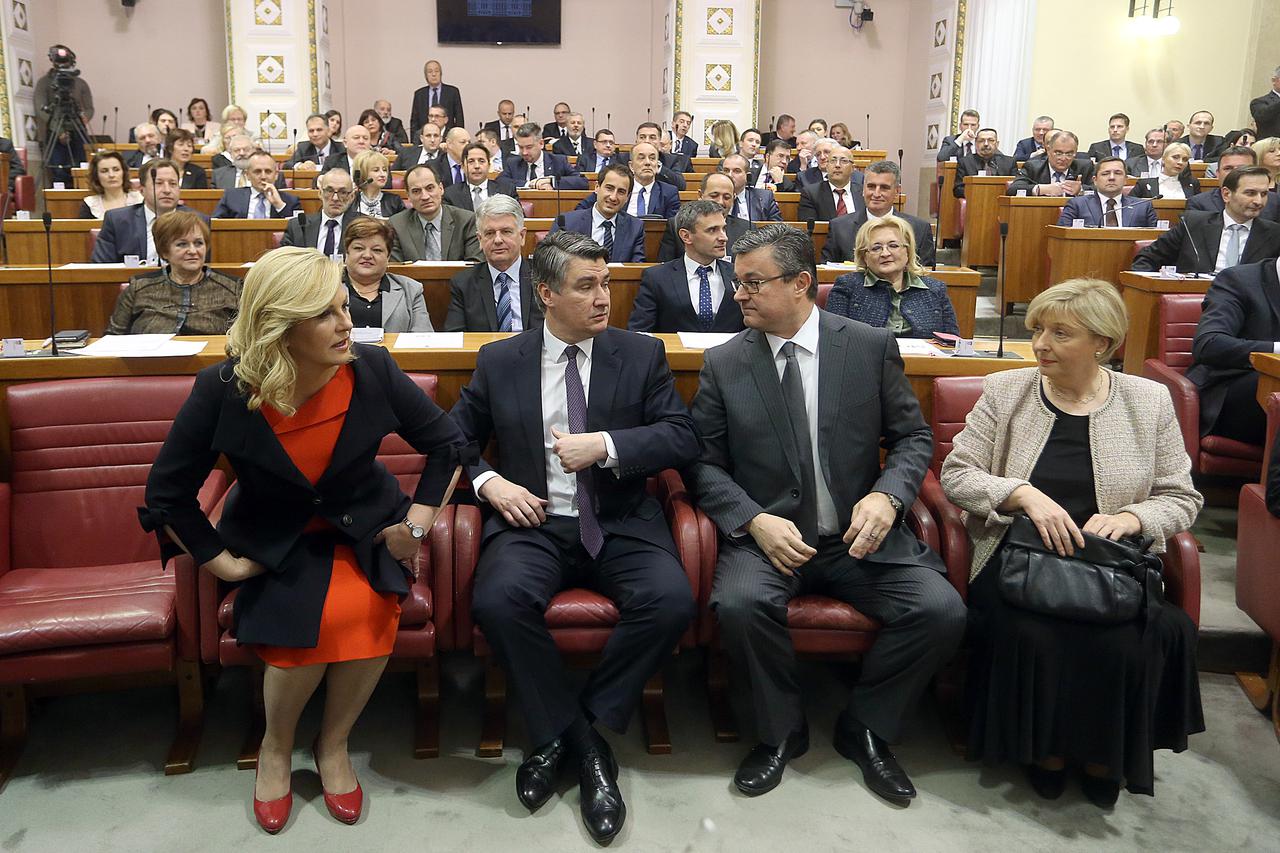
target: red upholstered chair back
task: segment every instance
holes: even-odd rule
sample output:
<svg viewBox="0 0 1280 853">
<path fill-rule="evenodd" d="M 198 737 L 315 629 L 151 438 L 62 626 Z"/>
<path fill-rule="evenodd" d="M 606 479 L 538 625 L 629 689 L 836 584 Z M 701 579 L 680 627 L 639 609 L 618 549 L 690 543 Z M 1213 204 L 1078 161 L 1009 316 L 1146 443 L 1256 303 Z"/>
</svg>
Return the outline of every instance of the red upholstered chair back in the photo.
<svg viewBox="0 0 1280 853">
<path fill-rule="evenodd" d="M 16 152 L 22 164 L 25 171 L 29 171 L 28 160 L 28 153 L 25 146 L 16 147 Z"/>
<path fill-rule="evenodd" d="M 959 202 L 958 229 L 958 236 L 963 237 L 967 220 L 967 199 L 961 198 Z"/>
<path fill-rule="evenodd" d="M 1192 363 L 1192 346 L 1197 325 L 1201 315 L 1203 296 L 1196 294 L 1165 294 L 1160 297 L 1159 314 L 1159 338 L 1158 359 L 1168 366 L 1184 373 Z"/>
<path fill-rule="evenodd" d="M 816 303 L 819 308 L 825 310 L 830 291 L 833 285 L 832 283 L 820 283 L 819 285 Z"/>
<path fill-rule="evenodd" d="M 33 175 L 25 175 L 14 178 L 14 209 L 34 211 L 36 204 L 36 189 Z"/>
<path fill-rule="evenodd" d="M 99 228 L 92 228 L 87 233 L 86 240 L 87 244 L 86 251 L 86 257 L 91 257 L 93 252 L 101 229 Z"/>
<path fill-rule="evenodd" d="M 423 456 L 398 435 L 393 433 L 384 438 L 377 457 L 400 482 L 402 490 L 411 495 L 416 486 L 423 467 Z M 437 375 L 410 373 L 409 376 L 420 389 L 434 401 L 436 397 L 438 381 Z"/>
<path fill-rule="evenodd" d="M 523 200 L 520 202 L 525 218 L 532 218 L 534 210 L 533 201 Z"/>
<path fill-rule="evenodd" d="M 137 562 L 156 559 L 155 539 L 141 530 L 136 510 L 143 502 L 145 484 L 151 467 L 177 413 L 191 392 L 193 376 L 78 379 L 13 385 L 6 390 L 11 423 L 12 467 L 12 568 L 62 568 Z"/>
<path fill-rule="evenodd" d="M 966 417 L 982 394 L 983 376 L 956 376 L 952 377 L 938 377 L 934 379 L 932 412 L 930 425 L 933 432 L 934 445 L 933 456 L 930 467 L 935 476 L 940 476 L 941 465 L 952 448 L 955 436 L 964 428 Z"/>
<path fill-rule="evenodd" d="M 535 244 L 542 242 L 550 232 L 549 228 L 548 230 L 538 230 L 534 231 Z"/>
<path fill-rule="evenodd" d="M 281 247 L 284 234 L 284 231 L 276 231 L 271 233 L 272 247 L 273 249 Z"/>
<path fill-rule="evenodd" d="M 1137 255 L 1144 249 L 1153 244 L 1155 240 L 1140 240 L 1133 243 L 1132 259 L 1136 259 Z"/>
<path fill-rule="evenodd" d="M 393 172 L 391 176 L 390 189 L 404 189 L 405 184 L 404 181 L 404 172 Z"/>
</svg>

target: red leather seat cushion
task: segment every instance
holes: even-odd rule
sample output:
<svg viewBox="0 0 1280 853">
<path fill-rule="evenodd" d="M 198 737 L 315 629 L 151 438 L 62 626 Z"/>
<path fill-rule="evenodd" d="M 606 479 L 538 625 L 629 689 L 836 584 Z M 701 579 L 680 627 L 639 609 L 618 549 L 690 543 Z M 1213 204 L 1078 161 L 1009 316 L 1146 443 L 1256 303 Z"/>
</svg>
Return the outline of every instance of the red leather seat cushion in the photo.
<svg viewBox="0 0 1280 853">
<path fill-rule="evenodd" d="M 1263 489 L 1259 484 L 1248 484 L 1241 489 L 1239 504 L 1239 534 L 1236 567 L 1236 603 L 1275 641 L 1280 642 L 1280 572 L 1276 572 L 1275 549 L 1280 540 L 1280 518 L 1271 515 L 1266 507 Z"/>
<path fill-rule="evenodd" d="M 835 630 L 871 632 L 880 629 L 880 623 L 866 616 L 848 604 L 826 596 L 818 595 L 803 595 L 795 598 L 788 604 L 788 627 L 793 630 Z"/>
<path fill-rule="evenodd" d="M 15 569 L 0 577 L 0 656 L 66 647 L 163 640 L 173 635 L 176 623 L 175 603 L 176 589 L 173 575 L 164 573 L 156 560 L 127 564 L 66 569 Z"/>
<path fill-rule="evenodd" d="M 1212 435 L 1201 436 L 1200 444 L 1202 452 L 1210 454 L 1261 463 L 1263 446 L 1244 443 L 1233 439 Z"/>
<path fill-rule="evenodd" d="M 545 617 L 549 629 L 596 628 L 610 628 L 618 623 L 620 616 L 615 604 L 605 596 L 589 590 L 578 588 L 573 588 L 561 592 L 555 595 L 548 606 Z"/>
</svg>

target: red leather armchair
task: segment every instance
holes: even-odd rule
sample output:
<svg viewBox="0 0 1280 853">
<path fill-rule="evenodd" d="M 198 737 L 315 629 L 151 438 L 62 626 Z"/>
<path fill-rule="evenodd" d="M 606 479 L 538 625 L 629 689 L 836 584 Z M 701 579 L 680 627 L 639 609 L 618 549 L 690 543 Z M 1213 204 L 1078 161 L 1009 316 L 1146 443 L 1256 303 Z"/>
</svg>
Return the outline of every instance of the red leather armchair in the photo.
<svg viewBox="0 0 1280 853">
<path fill-rule="evenodd" d="M 1280 542 L 1280 519 L 1270 514 L 1265 501 L 1265 486 L 1251 482 L 1241 489 L 1239 501 L 1236 583 L 1236 598 L 1238 606 L 1260 626 L 1273 641 L 1272 654 L 1268 672 L 1264 677 L 1251 673 L 1238 673 L 1236 677 L 1256 708 L 1270 713 L 1277 738 L 1280 739 L 1280 575 L 1277 571 L 1276 544 Z M 1280 425 L 1280 394 L 1272 394 L 1268 401 L 1268 436 L 1274 440 L 1275 432 Z"/>
<path fill-rule="evenodd" d="M 497 757 L 502 754 L 506 716 L 506 678 L 483 634 L 472 618 L 472 594 L 481 541 L 482 525 L 479 509 L 472 505 L 456 506 L 454 539 L 456 647 L 470 650 L 485 661 L 485 702 L 481 738 L 476 754 L 481 757 Z M 620 617 L 613 602 L 601 594 L 581 588 L 563 590 L 552 599 L 544 617 L 558 649 L 572 661 L 591 662 L 602 651 Z M 659 497 L 672 529 L 679 559 L 687 574 L 696 602 L 703 561 L 695 516 L 677 472 L 667 471 L 649 481 L 649 489 Z M 648 753 L 669 754 L 672 749 L 665 712 L 663 680 L 660 671 L 649 679 L 643 693 L 641 713 Z M 691 649 L 696 643 L 696 628 L 692 624 L 679 643 L 681 649 Z"/>
<path fill-rule="evenodd" d="M 1208 435 L 1201 437 L 1198 388 L 1184 376 L 1192 361 L 1192 344 L 1201 312 L 1202 296 L 1197 294 L 1167 294 L 1160 297 L 1159 316 L 1160 340 L 1158 358 L 1145 360 L 1142 375 L 1168 386 L 1194 473 L 1257 480 L 1262 468 L 1262 447 L 1218 436 Z"/>
<path fill-rule="evenodd" d="M 425 543 L 421 575 L 401 605 L 401 617 L 389 669 L 411 668 L 416 674 L 417 711 L 413 744 L 416 759 L 439 756 L 439 676 L 437 651 L 453 648 L 453 507 L 447 507 L 437 517 Z M 261 661 L 251 648 L 236 645 L 232 617 L 236 588 L 202 571 L 199 578 L 199 603 L 201 614 L 201 659 L 207 664 L 223 667 L 246 666 L 254 668 L 251 723 L 236 764 L 241 769 L 255 768 L 265 723 L 262 695 Z M 378 457 L 409 495 L 416 487 L 424 458 L 395 433 L 384 438 Z M 428 374 L 409 374 L 415 383 L 434 400 L 438 377 Z M 213 517 L 220 515 L 220 504 Z"/>
<path fill-rule="evenodd" d="M 195 566 L 185 555 L 165 570 L 158 558 L 155 540 L 141 529 L 135 509 L 143 504 L 146 478 L 172 422 L 191 390 L 193 377 L 136 377 L 69 380 L 15 385 L 6 390 L 11 422 L 12 482 L 0 484 L 0 786 L 6 780 L 26 739 L 28 699 L 52 685 L 98 689 L 127 675 L 131 683 L 158 678 L 178 687 L 179 731 L 166 760 L 165 773 L 189 772 L 199 740 L 203 709 L 203 688 L 198 656 Z M 226 475 L 215 470 L 200 494 L 201 506 L 211 507 L 226 489 Z"/>
</svg>

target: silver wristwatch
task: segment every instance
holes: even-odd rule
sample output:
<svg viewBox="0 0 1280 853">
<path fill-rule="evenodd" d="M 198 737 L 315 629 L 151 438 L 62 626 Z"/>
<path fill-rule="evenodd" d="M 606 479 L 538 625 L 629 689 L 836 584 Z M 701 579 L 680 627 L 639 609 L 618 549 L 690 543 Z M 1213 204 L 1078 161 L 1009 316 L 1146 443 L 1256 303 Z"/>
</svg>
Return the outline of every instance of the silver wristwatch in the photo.
<svg viewBox="0 0 1280 853">
<path fill-rule="evenodd" d="M 420 541 L 424 539 L 427 532 L 425 528 L 412 522 L 407 516 L 403 522 L 403 523 L 409 530 L 413 538 Z"/>
<path fill-rule="evenodd" d="M 893 508 L 900 517 L 904 509 L 904 505 L 901 499 L 894 495 L 887 492 L 880 492 L 887 497 Z"/>
</svg>

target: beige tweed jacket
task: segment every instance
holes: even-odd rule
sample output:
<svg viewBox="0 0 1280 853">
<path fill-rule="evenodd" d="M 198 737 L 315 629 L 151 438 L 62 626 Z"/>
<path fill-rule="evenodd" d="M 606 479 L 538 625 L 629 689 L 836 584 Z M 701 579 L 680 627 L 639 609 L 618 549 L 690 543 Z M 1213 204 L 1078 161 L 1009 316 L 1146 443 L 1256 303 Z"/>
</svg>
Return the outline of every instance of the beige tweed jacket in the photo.
<svg viewBox="0 0 1280 853">
<path fill-rule="evenodd" d="M 1152 551 L 1164 552 L 1166 538 L 1191 527 L 1204 501 L 1192 484 L 1189 461 L 1167 388 L 1150 380 L 1109 371 L 1112 389 L 1104 405 L 1090 414 L 1089 434 L 1098 510 L 1104 514 L 1131 513 L 1141 520 L 1143 534 L 1153 538 Z M 1038 368 L 1022 368 L 987 375 L 982 395 L 969 415 L 942 467 L 941 484 L 949 499 L 961 508 L 973 548 L 970 580 L 977 576 L 995 551 L 1012 519 L 997 509 L 1019 485 L 1027 484 L 1056 419 L 1040 397 Z"/>
</svg>

